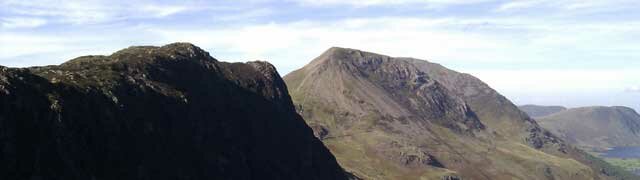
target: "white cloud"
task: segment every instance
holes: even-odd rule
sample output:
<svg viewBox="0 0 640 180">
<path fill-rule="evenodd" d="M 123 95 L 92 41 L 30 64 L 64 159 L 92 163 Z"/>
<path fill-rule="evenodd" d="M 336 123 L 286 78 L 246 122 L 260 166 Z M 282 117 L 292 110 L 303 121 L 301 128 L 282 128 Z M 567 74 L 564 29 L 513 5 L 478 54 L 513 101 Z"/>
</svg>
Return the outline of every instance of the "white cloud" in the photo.
<svg viewBox="0 0 640 180">
<path fill-rule="evenodd" d="M 559 10 L 560 12 L 565 14 L 570 13 L 581 12 L 588 13 L 609 11 L 610 12 L 615 12 L 621 9 L 632 8 L 636 5 L 640 5 L 640 2 L 633 0 L 564 0 L 560 1 L 554 0 L 511 0 L 513 1 L 508 1 L 502 4 L 494 10 L 498 12 L 503 12 L 516 11 L 526 9 L 534 9 L 538 11 L 542 10 L 546 11 L 553 10 Z M 548 12 L 551 13 L 556 13 L 554 12 Z"/>
<path fill-rule="evenodd" d="M 504 70 L 497 69 L 491 70 L 477 70 L 468 72 L 482 80 L 517 104 L 561 105 L 570 107 L 589 106 L 626 106 L 635 108 L 640 110 L 640 93 L 623 93 L 626 92 L 640 92 L 640 88 L 636 87 L 627 87 L 628 84 L 637 83 L 634 77 L 640 77 L 640 67 L 633 67 L 636 69 L 599 69 L 595 70 L 575 69 L 560 69 L 554 70 L 550 69 Z"/>
<path fill-rule="evenodd" d="M 11 33 L 2 33 L 0 36 L 0 44 L 3 48 L 0 48 L 0 59 L 5 59 L 31 54 L 37 54 L 42 53 L 42 54 L 54 52 L 64 49 L 64 44 L 67 40 L 63 37 L 45 36 L 38 36 L 21 34 Z"/>
<path fill-rule="evenodd" d="M 146 5 L 141 8 L 143 12 L 144 11 L 150 13 L 156 16 L 157 17 L 163 17 L 172 15 L 186 10 L 188 8 L 184 6 L 174 5 L 156 5 L 150 4 L 152 5 Z"/>
<path fill-rule="evenodd" d="M 200 8 L 196 6 L 191 6 L 171 4 L 165 4 L 147 1 L 119 1 L 97 0 L 67 0 L 63 1 L 49 0 L 32 0 L 28 1 L 18 0 L 6 0 L 0 2 L 3 10 L 16 16 L 32 17 L 49 18 L 63 23 L 82 24 L 94 24 L 132 18 L 159 18 L 176 14 L 187 10 L 190 8 Z"/>
<path fill-rule="evenodd" d="M 528 8 L 544 3 L 544 0 L 523 0 L 521 1 L 513 1 L 507 2 L 501 5 L 497 8 L 497 11 L 508 11 L 520 9 Z"/>
<path fill-rule="evenodd" d="M 18 28 L 33 28 L 41 26 L 46 24 L 46 20 L 38 18 L 34 18 L 16 17 L 9 17 L 7 18 L 2 18 L 0 21 L 1 26 L 0 27 L 5 28 L 11 29 Z"/>
<path fill-rule="evenodd" d="M 275 11 L 269 8 L 259 8 L 261 9 L 249 10 L 237 13 L 229 14 L 221 15 L 223 14 L 216 14 L 214 17 L 215 20 L 222 21 L 247 21 L 257 17 L 263 17 L 274 14 L 276 12 Z"/>
<path fill-rule="evenodd" d="M 184 41 L 192 42 L 204 47 L 226 51 L 241 55 L 231 58 L 241 60 L 262 59 L 269 58 L 283 72 L 287 72 L 303 65 L 326 49 L 333 46 L 351 47 L 396 56 L 410 56 L 422 58 L 430 58 L 472 61 L 480 62 L 495 61 L 508 61 L 506 54 L 492 53 L 494 49 L 508 48 L 509 44 L 498 39 L 479 34 L 459 31 L 450 31 L 440 28 L 456 21 L 452 19 L 420 19 L 398 18 L 381 18 L 377 19 L 348 19 L 335 22 L 315 22 L 303 21 L 281 24 L 275 23 L 207 30 L 163 29 L 150 28 L 150 31 L 160 36 L 163 42 Z M 468 58 L 470 57 L 484 57 L 482 58 Z"/>
<path fill-rule="evenodd" d="M 103 2 L 97 1 L 58 1 L 46 0 L 24 1 L 7 0 L 2 2 L 2 6 L 6 8 L 7 13 L 12 13 L 18 15 L 37 17 L 53 17 L 60 18 L 56 20 L 80 24 L 91 22 L 102 22 L 108 20 L 114 16 L 117 11 L 108 9 L 114 6 L 109 6 Z"/>
<path fill-rule="evenodd" d="M 144 39 L 152 39 L 141 33 L 131 33 L 131 29 L 119 29 L 117 30 L 111 30 L 104 32 L 94 32 L 84 33 L 84 31 L 76 32 L 65 32 L 34 34 L 27 32 L 6 32 L 0 33 L 0 61 L 0 65 L 4 66 L 17 67 L 36 66 L 58 64 L 76 57 L 87 55 L 107 55 L 115 51 L 136 44 L 132 42 L 142 43 L 148 40 Z"/>
<path fill-rule="evenodd" d="M 562 61 L 580 56 L 596 56 L 611 57 L 623 55 L 634 58 L 640 58 L 635 42 L 630 36 L 639 35 L 635 30 L 640 28 L 640 24 L 628 23 L 591 23 L 573 24 L 560 21 L 544 21 L 536 19 L 518 18 L 420 18 L 386 17 L 384 18 L 354 18 L 335 21 L 300 21 L 288 23 L 275 23 L 226 26 L 213 28 L 201 27 L 195 28 L 184 26 L 173 28 L 154 25 L 107 30 L 100 36 L 78 32 L 79 36 L 70 39 L 76 42 L 53 35 L 43 37 L 30 35 L 26 33 L 13 33 L 22 35 L 3 34 L 0 43 L 11 43 L 11 48 L 4 48 L 0 58 L 6 58 L 59 51 L 61 47 L 68 46 L 72 47 L 79 42 L 92 42 L 98 44 L 107 44 L 111 47 L 134 45 L 142 42 L 163 44 L 178 41 L 186 41 L 228 55 L 226 59 L 245 60 L 260 59 L 271 60 L 283 72 L 288 72 L 303 65 L 329 47 L 336 46 L 356 48 L 394 56 L 407 56 L 431 60 L 445 64 L 512 64 L 516 61 L 520 63 L 548 63 L 553 59 Z"/>
<path fill-rule="evenodd" d="M 632 8 L 628 5 L 638 5 L 638 1 L 634 0 L 560 0 L 508 0 L 496 7 L 495 11 L 510 11 L 526 9 L 537 7 L 541 7 L 562 10 L 593 10 L 595 9 L 600 11 L 604 10 L 613 11 L 620 8 Z M 455 5 L 476 4 L 492 2 L 501 2 L 496 0 L 289 0 L 303 5 L 312 6 L 345 5 L 349 5 L 355 7 L 380 6 L 397 5 L 425 5 L 425 7 L 445 7 Z"/>
<path fill-rule="evenodd" d="M 614 69 L 610 70 L 604 69 L 593 70 L 577 69 L 560 69 L 556 70 L 550 69 L 503 70 L 497 69 L 478 70 L 467 72 L 476 76 L 502 92 L 516 93 L 528 93 L 532 94 L 549 93 L 592 92 L 623 92 L 630 82 L 631 83 L 633 78 L 625 78 L 628 77 L 640 77 L 640 66 L 633 69 Z"/>
<path fill-rule="evenodd" d="M 633 86 L 626 88 L 625 91 L 628 92 L 640 92 L 640 86 Z"/>
<path fill-rule="evenodd" d="M 303 5 L 312 6 L 340 5 L 350 5 L 356 7 L 374 6 L 387 5 L 398 5 L 415 4 L 419 4 L 428 5 L 425 7 L 437 7 L 450 5 L 463 4 L 472 4 L 490 1 L 492 0 L 290 0 L 299 3 Z"/>
</svg>

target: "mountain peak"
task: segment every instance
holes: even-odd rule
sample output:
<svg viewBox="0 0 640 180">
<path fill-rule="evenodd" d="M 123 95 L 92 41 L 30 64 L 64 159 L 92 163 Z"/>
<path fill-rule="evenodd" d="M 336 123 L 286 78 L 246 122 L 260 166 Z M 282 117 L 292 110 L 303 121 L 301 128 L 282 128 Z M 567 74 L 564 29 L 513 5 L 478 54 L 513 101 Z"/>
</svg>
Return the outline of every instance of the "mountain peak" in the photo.
<svg viewBox="0 0 640 180">
<path fill-rule="evenodd" d="M 133 46 L 123 49 L 112 54 L 111 57 L 118 59 L 137 59 L 131 56 L 132 55 L 139 57 L 154 57 L 163 56 L 168 57 L 164 59 L 177 60 L 212 59 L 208 53 L 199 47 L 190 43 L 178 42 L 165 45 L 160 47 L 154 46 Z"/>
<path fill-rule="evenodd" d="M 353 59 L 348 57 L 362 57 L 362 55 L 361 51 L 353 49 L 338 47 L 332 47 L 328 49 L 317 58 L 323 60 L 324 62 L 328 62 L 334 60 L 342 60 Z"/>
<path fill-rule="evenodd" d="M 323 54 L 324 55 L 335 55 L 349 53 L 357 51 L 361 51 L 360 50 L 348 48 L 334 46 L 326 50 Z"/>
<path fill-rule="evenodd" d="M 165 45 L 159 48 L 161 51 L 165 51 L 173 53 L 181 54 L 186 55 L 190 57 L 205 56 L 209 56 L 209 53 L 205 51 L 199 47 L 194 45 L 190 43 L 180 42 L 175 42 L 177 43 L 173 43 Z"/>
<path fill-rule="evenodd" d="M 173 43 L 162 46 L 132 46 L 117 51 L 108 56 L 100 55 L 91 55 L 78 57 L 70 60 L 58 66 L 61 68 L 72 70 L 92 68 L 96 66 L 116 63 L 137 64 L 156 63 L 166 61 L 189 61 L 193 62 L 200 61 L 217 61 L 215 58 L 211 57 L 209 53 L 198 47 L 190 43 L 177 42 L 179 43 Z"/>
<path fill-rule="evenodd" d="M 340 64 L 358 62 L 369 61 L 373 59 L 379 60 L 382 59 L 390 59 L 391 57 L 384 55 L 374 53 L 355 49 L 339 47 L 331 47 L 324 52 L 319 56 L 312 61 L 309 66 L 314 67 L 317 65 L 323 64 L 340 65 Z"/>
</svg>

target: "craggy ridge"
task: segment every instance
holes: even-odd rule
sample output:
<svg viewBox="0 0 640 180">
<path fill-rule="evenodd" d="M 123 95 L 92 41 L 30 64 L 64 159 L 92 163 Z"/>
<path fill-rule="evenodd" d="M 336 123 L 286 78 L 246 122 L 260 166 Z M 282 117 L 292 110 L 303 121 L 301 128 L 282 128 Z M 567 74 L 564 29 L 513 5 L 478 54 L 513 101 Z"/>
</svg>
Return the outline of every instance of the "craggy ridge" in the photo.
<svg viewBox="0 0 640 180">
<path fill-rule="evenodd" d="M 347 179 L 346 175 L 329 152 L 295 111 L 283 81 L 273 66 L 265 62 L 233 63 L 220 62 L 198 47 L 187 43 L 175 43 L 160 47 L 144 46 L 126 48 L 108 56 L 85 56 L 74 59 L 58 66 L 23 68 L 0 68 L 0 163 L 0 177 L 11 179 L 253 179 Z"/>
</svg>

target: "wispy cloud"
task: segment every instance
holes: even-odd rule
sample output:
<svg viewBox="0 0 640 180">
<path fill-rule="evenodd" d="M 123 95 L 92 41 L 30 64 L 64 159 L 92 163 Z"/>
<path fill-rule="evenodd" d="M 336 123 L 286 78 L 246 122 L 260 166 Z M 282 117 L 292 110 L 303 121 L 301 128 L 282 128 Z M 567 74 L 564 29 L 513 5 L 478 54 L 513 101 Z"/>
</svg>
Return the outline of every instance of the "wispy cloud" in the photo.
<svg viewBox="0 0 640 180">
<path fill-rule="evenodd" d="M 493 0 L 290 0 L 306 6 L 312 6 L 345 5 L 349 5 L 355 7 L 379 6 L 400 5 L 421 5 L 425 7 L 441 7 L 450 5 L 471 4 L 475 4 L 485 2 L 489 2 Z"/>
<path fill-rule="evenodd" d="M 135 40 L 137 36 L 127 35 L 126 31 L 118 31 L 118 32 L 102 34 L 98 36 L 92 33 L 88 33 L 80 34 L 75 32 L 73 36 L 65 34 L 42 34 L 36 35 L 28 33 L 10 32 L 5 32 L 0 34 L 0 59 L 0 65 L 15 67 L 36 66 L 45 65 L 58 64 L 70 59 L 83 55 L 97 54 L 104 55 L 109 54 L 118 49 L 129 46 L 126 40 L 117 39 L 126 37 L 126 39 Z"/>
<path fill-rule="evenodd" d="M 497 11 L 509 11 L 521 9 L 530 8 L 534 6 L 538 5 L 546 2 L 543 0 L 525 0 L 521 1 L 513 1 L 507 2 L 498 6 Z"/>
<path fill-rule="evenodd" d="M 47 21 L 45 19 L 37 18 L 17 17 L 8 17 L 4 18 L 0 18 L 0 27 L 5 28 L 11 29 L 18 28 L 33 28 L 41 26 L 46 24 Z"/>
<path fill-rule="evenodd" d="M 477 70 L 468 72 L 479 77 L 502 92 L 513 92 L 534 94 L 539 93 L 554 93 L 589 92 L 589 91 L 604 92 L 621 92 L 624 90 L 632 90 L 638 87 L 626 87 L 632 80 L 619 77 L 635 77 L 640 76 L 640 67 L 628 69 L 592 69 L 588 70 L 575 68 L 571 69 L 547 69 L 511 70 L 507 69 L 503 70 L 497 69 Z"/>
<path fill-rule="evenodd" d="M 260 8 L 258 9 L 248 10 L 241 12 L 230 14 L 221 15 L 219 14 L 214 16 L 214 19 L 220 21 L 248 21 L 254 18 L 263 17 L 271 15 L 277 12 L 270 8 Z"/>
<path fill-rule="evenodd" d="M 635 7 L 634 5 L 639 5 L 640 2 L 633 0 L 565 0 L 561 1 L 553 0 L 517 0 L 509 1 L 503 3 L 494 10 L 498 12 L 509 12 L 532 9 L 531 10 L 539 11 L 543 10 L 549 13 L 557 14 L 581 12 L 586 13 L 609 12 L 615 12 L 621 9 L 627 9 Z M 561 11 L 559 12 L 553 12 L 555 11 Z"/>
<path fill-rule="evenodd" d="M 640 92 L 640 86 L 632 86 L 627 88 L 626 87 L 625 92 Z"/>
<path fill-rule="evenodd" d="M 187 10 L 187 6 L 175 4 L 167 4 L 144 1 L 121 1 L 89 0 L 84 1 L 76 0 L 60 1 L 50 0 L 34 0 L 30 1 L 12 0 L 0 1 L 1 9 L 7 13 L 11 13 L 17 16 L 47 18 L 58 21 L 62 23 L 83 24 L 92 24 L 108 22 L 119 20 L 135 18 L 155 18 L 169 16 Z"/>
<path fill-rule="evenodd" d="M 167 41 L 187 41 L 192 42 L 215 49 L 220 49 L 242 55 L 237 59 L 259 59 L 268 58 L 279 67 L 283 67 L 282 72 L 287 72 L 301 66 L 327 48 L 333 46 L 353 47 L 398 56 L 412 56 L 426 58 L 435 57 L 441 59 L 467 59 L 462 56 L 471 56 L 484 57 L 473 61 L 498 61 L 506 59 L 498 54 L 484 53 L 492 49 L 506 48 L 507 44 L 498 40 L 476 34 L 444 30 L 439 28 L 448 24 L 446 19 L 417 19 L 395 18 L 382 18 L 378 19 L 350 19 L 334 22 L 319 22 L 301 21 L 281 24 L 273 23 L 226 28 L 211 30 L 191 30 L 179 29 L 151 30 Z M 461 55 L 459 51 L 467 51 L 467 55 Z M 292 52 L 302 53 L 296 56 Z"/>
<path fill-rule="evenodd" d="M 158 5 L 148 4 L 150 5 L 146 5 L 141 8 L 143 12 L 147 12 L 157 17 L 163 17 L 173 15 L 181 12 L 187 10 L 187 7 L 179 5 Z"/>
</svg>

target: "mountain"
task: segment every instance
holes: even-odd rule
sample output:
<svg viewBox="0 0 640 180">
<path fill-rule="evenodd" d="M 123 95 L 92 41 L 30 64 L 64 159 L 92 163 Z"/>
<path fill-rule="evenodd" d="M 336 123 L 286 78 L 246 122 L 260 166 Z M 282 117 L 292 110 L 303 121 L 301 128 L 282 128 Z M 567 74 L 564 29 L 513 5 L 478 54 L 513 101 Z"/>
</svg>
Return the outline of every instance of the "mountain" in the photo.
<svg viewBox="0 0 640 180">
<path fill-rule="evenodd" d="M 284 79 L 298 111 L 336 157 L 341 166 L 358 177 L 366 179 L 489 179 L 493 180 L 508 179 L 628 179 L 637 178 L 567 144 L 541 127 L 507 99 L 478 79 L 468 74 L 455 72 L 437 64 L 411 58 L 396 58 L 358 50 L 333 47 L 302 68 L 287 74 Z"/>
<path fill-rule="evenodd" d="M 640 146 L 640 115 L 634 110 L 630 108 L 621 106 L 607 107 L 598 106 L 596 107 L 583 107 L 570 109 L 537 119 L 540 125 L 550 130 L 554 133 L 565 139 L 569 142 L 588 149 L 603 149 L 620 146 Z"/>
<path fill-rule="evenodd" d="M 549 106 L 531 105 L 522 105 L 524 106 L 519 106 L 520 110 L 524 111 L 526 113 L 531 117 L 533 118 L 537 118 L 546 116 L 559 112 L 566 110 L 568 108 L 566 108 L 562 106 Z"/>
<path fill-rule="evenodd" d="M 347 179 L 345 173 L 321 141 L 315 138 L 312 131 L 295 110 L 284 83 L 273 66 L 265 62 L 233 63 L 220 62 L 198 47 L 187 43 L 175 43 L 160 47 L 142 46 L 126 48 L 108 56 L 83 56 L 57 66 L 22 68 L 0 68 L 0 163 L 0 179 L 317 179 Z"/>
</svg>

